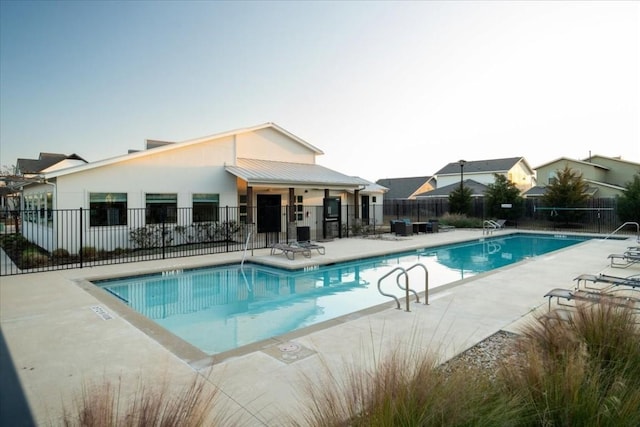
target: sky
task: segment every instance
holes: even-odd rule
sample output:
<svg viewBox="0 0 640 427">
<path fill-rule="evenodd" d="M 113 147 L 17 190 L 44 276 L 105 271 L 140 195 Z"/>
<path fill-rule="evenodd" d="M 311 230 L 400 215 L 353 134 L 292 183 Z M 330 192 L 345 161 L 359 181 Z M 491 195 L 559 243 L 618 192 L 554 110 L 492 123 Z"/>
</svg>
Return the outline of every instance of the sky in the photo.
<svg viewBox="0 0 640 427">
<path fill-rule="evenodd" d="M 143 149 L 145 139 L 181 141 L 272 121 L 323 151 L 316 162 L 331 169 L 370 180 L 431 175 L 450 162 L 523 156 L 532 168 L 561 157 L 584 159 L 595 153 L 640 163 L 640 1 L 551 1 L 293 2 L 155 1 L 29 2 L 0 1 L 0 165 L 15 165 L 17 158 L 37 158 L 40 152 L 76 154 L 91 162 L 126 154 L 129 149 Z"/>
</svg>

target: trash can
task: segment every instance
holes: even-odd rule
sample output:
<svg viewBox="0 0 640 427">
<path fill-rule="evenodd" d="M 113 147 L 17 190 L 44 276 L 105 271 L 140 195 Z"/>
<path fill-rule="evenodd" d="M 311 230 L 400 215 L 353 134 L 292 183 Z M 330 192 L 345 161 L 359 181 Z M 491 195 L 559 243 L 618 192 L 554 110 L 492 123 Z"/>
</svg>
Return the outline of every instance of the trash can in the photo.
<svg viewBox="0 0 640 427">
<path fill-rule="evenodd" d="M 303 242 L 307 242 L 311 240 L 310 237 L 310 227 L 308 226 L 299 226 L 296 231 L 297 241 Z"/>
<path fill-rule="evenodd" d="M 429 222 L 431 225 L 431 232 L 433 233 L 437 233 L 438 231 L 439 221 L 435 219 L 430 219 Z"/>
</svg>

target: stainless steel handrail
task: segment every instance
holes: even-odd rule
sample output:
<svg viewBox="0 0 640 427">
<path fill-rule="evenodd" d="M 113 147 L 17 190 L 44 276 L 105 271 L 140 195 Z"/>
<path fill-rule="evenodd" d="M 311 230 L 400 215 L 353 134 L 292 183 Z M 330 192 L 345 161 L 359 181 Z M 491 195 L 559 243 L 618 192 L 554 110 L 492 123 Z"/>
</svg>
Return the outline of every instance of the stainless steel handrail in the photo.
<svg viewBox="0 0 640 427">
<path fill-rule="evenodd" d="M 405 269 L 398 266 L 391 270 L 381 277 L 379 278 L 377 286 L 380 293 L 385 296 L 392 298 L 396 301 L 397 309 L 400 309 L 401 305 L 399 299 L 395 295 L 386 293 L 381 290 L 381 282 L 386 278 L 395 272 L 400 271 L 398 275 L 405 274 L 405 282 L 406 284 L 404 289 L 406 293 L 406 311 L 408 312 L 410 311 L 409 306 L 409 292 L 408 279 L 408 275 Z"/>
<path fill-rule="evenodd" d="M 406 269 L 402 267 L 398 266 L 394 268 L 379 278 L 377 286 L 380 293 L 384 296 L 392 298 L 396 301 L 397 309 L 401 308 L 400 300 L 395 295 L 383 292 L 381 286 L 382 281 L 394 273 L 399 271 L 396 277 L 396 284 L 401 290 L 405 291 L 406 309 L 405 311 L 410 312 L 410 292 L 414 294 L 416 298 L 416 302 L 419 303 L 420 301 L 418 293 L 409 287 L 409 271 L 417 267 L 421 267 L 425 272 L 425 299 L 424 305 L 428 305 L 428 272 L 427 267 L 420 263 L 417 263 Z M 400 282 L 400 276 L 405 275 L 405 282 L 404 287 Z"/>
<path fill-rule="evenodd" d="M 429 275 L 428 270 L 424 264 L 420 263 L 417 263 L 412 266 L 406 269 L 407 273 L 414 268 L 418 267 L 422 267 L 424 269 L 425 273 L 425 292 L 424 305 L 428 305 L 429 304 L 428 299 L 428 277 Z M 416 302 L 419 302 L 418 298 Z"/>
<path fill-rule="evenodd" d="M 604 239 L 605 240 L 607 239 L 619 231 L 623 228 L 628 225 L 634 225 L 636 226 L 637 234 L 637 242 L 640 243 L 640 224 L 636 222 L 626 222 L 620 226 L 615 230 L 606 236 Z"/>
</svg>

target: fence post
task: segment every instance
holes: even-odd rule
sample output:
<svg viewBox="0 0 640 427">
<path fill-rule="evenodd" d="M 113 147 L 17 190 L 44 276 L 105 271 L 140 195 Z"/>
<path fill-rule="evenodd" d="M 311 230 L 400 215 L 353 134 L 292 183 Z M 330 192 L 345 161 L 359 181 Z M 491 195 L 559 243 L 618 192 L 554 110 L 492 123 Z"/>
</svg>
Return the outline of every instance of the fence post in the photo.
<svg viewBox="0 0 640 427">
<path fill-rule="evenodd" d="M 166 253 L 165 254 L 166 240 L 166 215 L 164 215 L 162 221 L 162 239 L 161 237 L 162 245 L 162 259 L 165 259 Z"/>
<path fill-rule="evenodd" d="M 84 267 L 83 266 L 83 209 L 81 206 L 79 209 L 79 216 L 80 214 L 79 223 L 79 250 L 80 268 Z"/>
<path fill-rule="evenodd" d="M 225 207 L 225 220 L 224 224 L 225 230 L 225 242 L 226 252 L 229 252 L 229 207 L 227 204 Z"/>
</svg>

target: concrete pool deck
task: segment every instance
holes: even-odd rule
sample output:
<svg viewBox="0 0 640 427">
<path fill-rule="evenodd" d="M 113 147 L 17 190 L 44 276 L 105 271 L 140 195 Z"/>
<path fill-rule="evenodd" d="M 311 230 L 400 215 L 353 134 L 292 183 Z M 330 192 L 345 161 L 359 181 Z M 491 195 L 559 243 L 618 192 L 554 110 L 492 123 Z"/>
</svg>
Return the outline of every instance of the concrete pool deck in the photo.
<svg viewBox="0 0 640 427">
<path fill-rule="evenodd" d="M 0 326 L 17 376 L 37 425 L 58 425 L 61 419 L 63 403 L 69 408 L 84 384 L 101 382 L 108 378 L 115 385 L 120 384 L 123 395 L 135 391 L 141 380 L 147 386 L 168 382 L 172 388 L 190 384 L 196 373 L 219 390 L 218 401 L 230 418 L 229 425 L 270 426 L 286 424 L 288 415 L 295 417 L 305 379 L 326 376 L 327 370 L 339 376 L 348 365 L 370 366 L 381 353 L 398 348 L 427 353 L 436 351 L 442 361 L 448 359 L 501 330 L 516 332 L 534 311 L 547 309 L 546 291 L 558 287 L 574 288 L 573 279 L 580 274 L 608 272 L 621 277 L 640 273 L 640 264 L 623 269 L 610 267 L 607 257 L 637 243 L 635 237 L 624 240 L 592 240 L 558 251 L 434 289 L 430 294 L 430 305 L 412 304 L 410 312 L 395 309 L 394 302 L 276 339 L 270 340 L 218 357 L 208 357 L 140 318 L 87 284 L 87 280 L 241 261 L 242 253 L 223 254 L 0 277 Z M 326 256 L 313 251 L 310 260 L 298 254 L 293 262 L 282 255 L 271 255 L 267 249 L 254 250 L 248 261 L 299 268 L 319 262 L 328 263 L 481 238 L 482 230 L 456 230 L 452 232 L 383 239 L 349 238 L 324 243 Z M 493 232 L 493 236 L 508 234 L 511 230 Z"/>
</svg>

